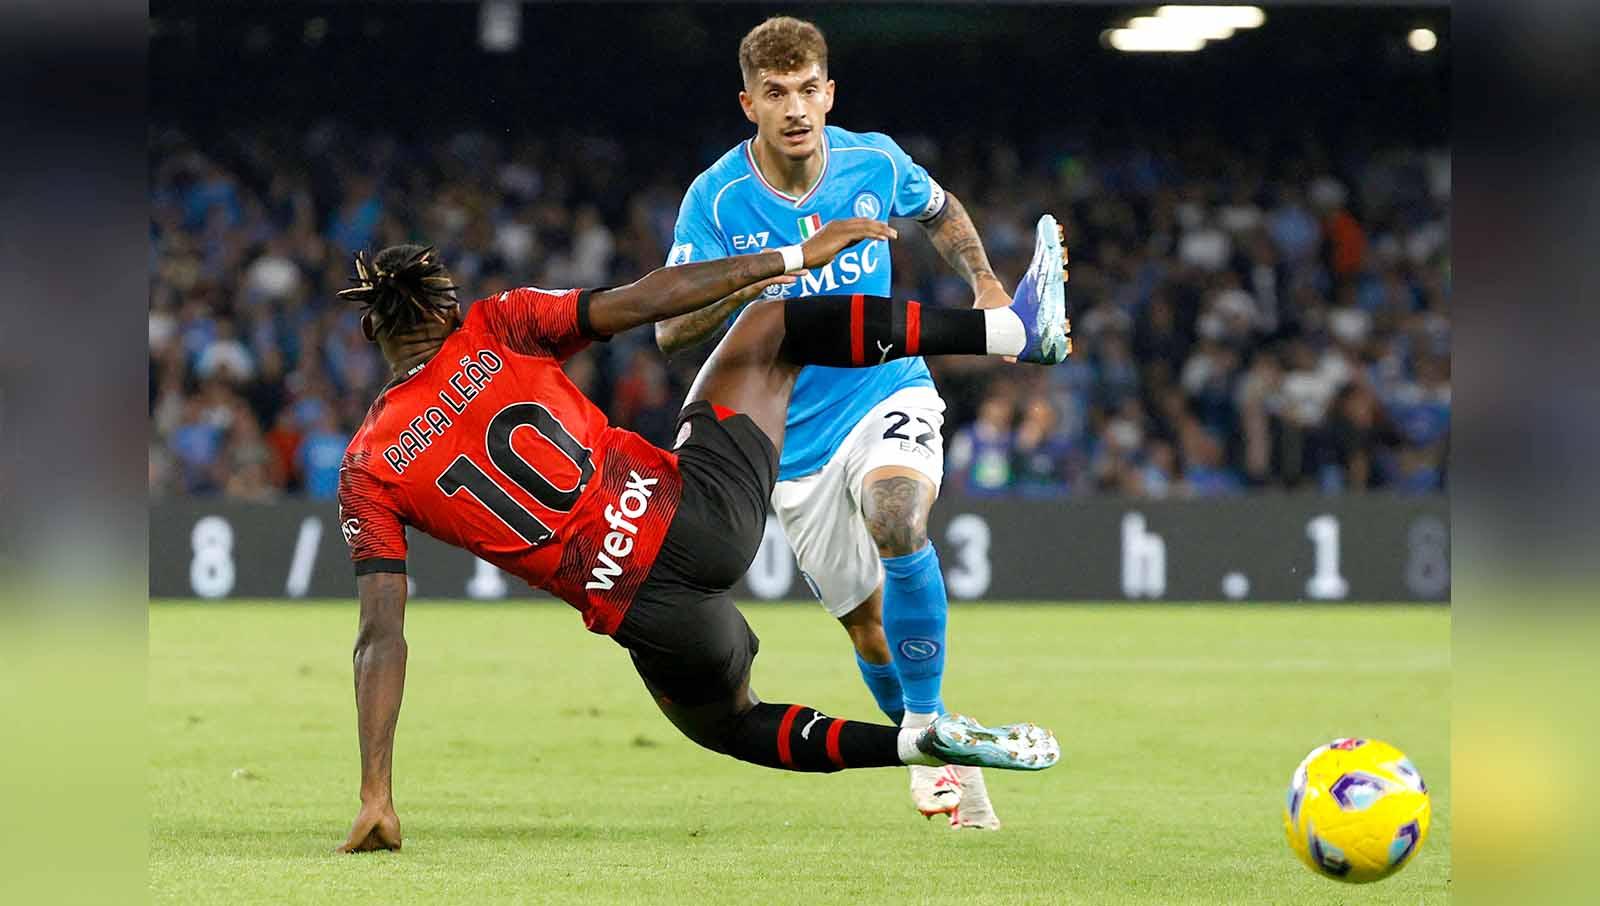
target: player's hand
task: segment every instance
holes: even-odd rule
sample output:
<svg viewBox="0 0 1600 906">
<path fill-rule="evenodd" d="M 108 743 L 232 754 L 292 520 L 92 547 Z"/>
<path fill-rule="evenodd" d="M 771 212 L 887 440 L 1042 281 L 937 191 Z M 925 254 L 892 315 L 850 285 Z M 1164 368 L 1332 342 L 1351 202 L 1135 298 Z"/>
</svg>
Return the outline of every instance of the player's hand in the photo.
<svg viewBox="0 0 1600 906">
<path fill-rule="evenodd" d="M 364 852 L 380 850 L 400 850 L 402 843 L 400 824 L 391 800 L 379 802 L 364 803 L 354 822 L 346 841 L 336 848 L 336 852 L 345 853 Z"/>
<path fill-rule="evenodd" d="M 845 248 L 862 240 L 891 240 L 897 238 L 897 232 L 884 222 L 868 218 L 852 218 L 830 222 L 802 244 L 804 263 L 808 269 L 826 264 Z"/>
</svg>

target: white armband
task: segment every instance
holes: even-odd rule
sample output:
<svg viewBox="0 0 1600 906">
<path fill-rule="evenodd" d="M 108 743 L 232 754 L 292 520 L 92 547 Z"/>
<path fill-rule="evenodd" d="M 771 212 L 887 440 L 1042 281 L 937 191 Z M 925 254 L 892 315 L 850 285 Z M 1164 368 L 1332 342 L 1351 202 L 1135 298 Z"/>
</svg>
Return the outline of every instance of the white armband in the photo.
<svg viewBox="0 0 1600 906">
<path fill-rule="evenodd" d="M 930 195 L 927 203 L 922 212 L 913 218 L 919 222 L 927 222 L 941 214 L 946 206 L 947 198 L 945 190 L 930 176 L 928 180 L 930 187 Z"/>
</svg>

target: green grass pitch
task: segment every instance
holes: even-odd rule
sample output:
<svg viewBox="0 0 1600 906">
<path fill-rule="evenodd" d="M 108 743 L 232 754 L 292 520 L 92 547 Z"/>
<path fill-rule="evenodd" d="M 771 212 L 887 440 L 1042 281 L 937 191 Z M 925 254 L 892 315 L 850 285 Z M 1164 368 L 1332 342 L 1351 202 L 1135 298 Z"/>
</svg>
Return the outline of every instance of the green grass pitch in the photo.
<svg viewBox="0 0 1600 906">
<path fill-rule="evenodd" d="M 1005 826 L 999 833 L 955 832 L 912 811 L 901 769 L 804 776 L 763 770 L 706 752 L 685 741 L 654 709 L 619 647 L 584 631 L 575 613 L 557 604 L 414 603 L 408 610 L 409 677 L 395 751 L 396 802 L 406 839 L 402 853 L 333 855 L 356 811 L 357 760 L 349 659 L 357 615 L 355 603 L 153 603 L 150 613 L 150 890 L 157 903 L 479 903 L 780 904 L 1445 904 L 1450 882 L 1449 611 L 1438 607 L 958 605 L 952 609 L 946 704 L 992 722 L 1029 719 L 1051 726 L 1062 740 L 1063 762 L 1042 774 L 989 773 L 989 788 Z M 1280 828 L 1283 794 L 1292 769 L 1311 747 L 1343 734 L 1381 737 L 1407 750 L 1434 790 L 1434 826 L 1418 858 L 1397 877 L 1353 888 L 1314 877 L 1291 856 Z M 812 604 L 750 605 L 745 612 L 763 641 L 754 686 L 767 701 L 799 701 L 845 717 L 878 719 L 841 630 Z"/>
</svg>

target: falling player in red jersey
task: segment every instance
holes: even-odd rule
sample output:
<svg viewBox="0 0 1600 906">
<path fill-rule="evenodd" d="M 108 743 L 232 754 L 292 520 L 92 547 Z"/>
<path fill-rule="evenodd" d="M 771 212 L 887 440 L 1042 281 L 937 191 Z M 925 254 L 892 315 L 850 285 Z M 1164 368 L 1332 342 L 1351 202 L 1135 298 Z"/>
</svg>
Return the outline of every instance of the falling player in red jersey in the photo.
<svg viewBox="0 0 1600 906">
<path fill-rule="evenodd" d="M 1055 764 L 1060 749 L 1051 733 L 1028 723 L 989 729 L 956 714 L 918 731 L 833 718 L 803 706 L 760 702 L 748 685 L 758 641 L 728 595 L 758 550 L 776 471 L 790 389 L 802 364 L 864 367 L 906 355 L 989 354 L 1046 362 L 1058 359 L 1065 323 L 1061 303 L 1062 261 L 1037 268 L 1038 293 L 1019 291 L 1012 309 L 948 310 L 859 296 L 753 303 L 717 347 L 693 384 L 670 452 L 616 426 L 564 376 L 560 363 L 590 342 L 691 311 L 743 290 L 750 299 L 803 268 L 819 266 L 856 241 L 893 239 L 894 231 L 878 220 L 832 222 L 799 247 L 656 270 L 633 284 L 607 291 L 520 289 L 476 301 L 463 318 L 451 279 L 431 248 L 399 246 L 357 258 L 355 286 L 340 294 L 364 307 L 363 330 L 379 345 L 394 374 L 347 449 L 339 489 L 341 528 L 352 552 L 361 606 L 354 661 L 362 769 L 361 809 L 341 850 L 399 849 L 402 837 L 391 794 L 391 754 L 405 678 L 406 525 L 460 547 L 572 604 L 592 631 L 610 636 L 627 649 L 659 708 L 690 740 L 755 765 L 799 771 L 946 763 L 1035 770 Z"/>
</svg>

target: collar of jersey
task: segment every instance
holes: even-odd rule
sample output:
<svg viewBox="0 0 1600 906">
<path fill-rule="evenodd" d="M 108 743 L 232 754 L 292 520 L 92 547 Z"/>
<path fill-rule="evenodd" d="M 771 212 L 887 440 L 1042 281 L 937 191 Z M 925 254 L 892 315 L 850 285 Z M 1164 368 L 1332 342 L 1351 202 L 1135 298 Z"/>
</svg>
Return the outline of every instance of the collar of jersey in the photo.
<svg viewBox="0 0 1600 906">
<path fill-rule="evenodd" d="M 380 398 L 392 390 L 408 382 L 419 374 L 434 362 L 439 359 L 444 350 L 445 345 L 441 344 L 440 350 L 432 356 L 410 369 L 404 374 L 393 377 L 379 392 Z M 444 344 L 449 343 L 460 331 L 459 327 L 444 339 Z"/>
<path fill-rule="evenodd" d="M 744 144 L 744 155 L 748 166 L 758 182 L 774 195 L 798 208 L 802 204 L 814 196 L 826 176 L 831 156 L 827 134 L 824 128 L 821 144 L 824 161 L 823 166 L 813 184 L 805 194 L 797 197 L 784 192 L 769 183 L 766 179 L 753 155 L 752 139 L 747 139 Z"/>
</svg>

